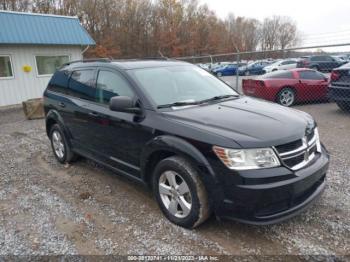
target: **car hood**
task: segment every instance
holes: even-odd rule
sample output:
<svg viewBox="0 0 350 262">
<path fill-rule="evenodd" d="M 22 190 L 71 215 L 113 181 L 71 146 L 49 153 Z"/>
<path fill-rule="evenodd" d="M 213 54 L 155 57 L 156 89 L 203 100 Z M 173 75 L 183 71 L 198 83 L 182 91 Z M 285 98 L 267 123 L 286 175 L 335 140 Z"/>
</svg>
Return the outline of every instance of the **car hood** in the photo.
<svg viewBox="0 0 350 262">
<path fill-rule="evenodd" d="M 169 112 L 164 112 L 162 115 L 169 119 L 190 127 L 203 130 L 214 135 L 223 137 L 232 140 L 244 148 L 265 147 L 269 147 L 291 142 L 301 138 L 305 135 L 306 129 L 311 128 L 315 125 L 314 121 L 311 116 L 306 113 L 261 100 L 243 96 L 237 99 L 209 105 L 205 105 L 183 108 Z"/>
</svg>

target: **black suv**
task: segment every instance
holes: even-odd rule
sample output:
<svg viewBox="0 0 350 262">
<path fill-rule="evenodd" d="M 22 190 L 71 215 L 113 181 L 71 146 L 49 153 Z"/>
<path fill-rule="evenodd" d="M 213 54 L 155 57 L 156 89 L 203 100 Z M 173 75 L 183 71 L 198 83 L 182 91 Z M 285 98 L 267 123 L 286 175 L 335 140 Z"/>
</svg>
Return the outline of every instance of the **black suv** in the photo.
<svg viewBox="0 0 350 262">
<path fill-rule="evenodd" d="M 201 68 L 184 62 L 164 60 L 105 61 L 74 62 L 65 65 L 54 74 L 44 94 L 47 134 L 50 138 L 54 154 L 60 163 L 72 162 L 78 156 L 89 158 L 121 174 L 147 185 L 153 192 L 162 211 L 169 220 L 184 227 L 194 228 L 207 219 L 212 213 L 221 218 L 228 218 L 252 224 L 264 224 L 275 223 L 293 216 L 303 210 L 320 195 L 325 186 L 325 178 L 329 163 L 329 157 L 325 148 L 321 145 L 315 121 L 308 114 L 260 100 L 240 95 L 225 83 Z"/>
<path fill-rule="evenodd" d="M 316 70 L 325 72 L 329 72 L 333 69 L 338 67 L 344 64 L 345 62 L 339 58 L 327 55 L 315 55 L 317 56 L 312 56 L 302 59 L 300 59 L 297 63 L 297 67 L 300 68 L 310 68 Z"/>
<path fill-rule="evenodd" d="M 337 103 L 337 104 L 341 109 L 345 111 L 350 112 L 350 63 L 348 63 L 338 68 L 333 70 L 331 76 L 331 81 L 329 89 L 329 98 Z"/>
</svg>

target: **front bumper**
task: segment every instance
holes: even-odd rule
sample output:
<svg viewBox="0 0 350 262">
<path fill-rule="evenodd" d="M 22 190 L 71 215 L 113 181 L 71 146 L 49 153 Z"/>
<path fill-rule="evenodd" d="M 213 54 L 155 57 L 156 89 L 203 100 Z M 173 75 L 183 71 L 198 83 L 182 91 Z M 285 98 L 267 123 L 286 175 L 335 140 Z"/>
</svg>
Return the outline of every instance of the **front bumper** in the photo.
<svg viewBox="0 0 350 262">
<path fill-rule="evenodd" d="M 335 101 L 341 101 L 350 102 L 350 86 L 345 87 L 341 86 L 330 86 L 329 89 L 328 97 L 332 100 Z"/>
<path fill-rule="evenodd" d="M 240 172 L 237 174 L 225 174 L 225 183 L 222 187 L 224 191 L 223 198 L 215 206 L 216 215 L 221 218 L 225 218 L 239 221 L 244 223 L 262 225 L 271 224 L 280 222 L 296 215 L 303 211 L 319 197 L 325 188 L 325 179 L 329 164 L 329 155 L 323 147 L 323 152 L 319 154 L 310 164 L 302 169 L 294 172 L 284 167 L 260 170 Z M 243 183 L 237 184 L 237 180 L 232 177 L 237 175 L 241 176 Z"/>
</svg>

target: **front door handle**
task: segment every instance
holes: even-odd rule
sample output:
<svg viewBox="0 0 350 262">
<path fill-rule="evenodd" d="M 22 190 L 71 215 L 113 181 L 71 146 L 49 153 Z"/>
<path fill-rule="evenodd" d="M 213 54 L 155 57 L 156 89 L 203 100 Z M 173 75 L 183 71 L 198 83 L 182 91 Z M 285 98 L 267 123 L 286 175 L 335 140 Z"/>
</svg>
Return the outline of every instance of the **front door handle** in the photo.
<svg viewBox="0 0 350 262">
<path fill-rule="evenodd" d="M 58 105 L 63 108 L 65 107 L 65 104 L 62 102 L 61 101 Z"/>
<path fill-rule="evenodd" d="M 95 117 L 99 117 L 99 114 L 95 112 L 90 112 L 89 115 Z"/>
</svg>

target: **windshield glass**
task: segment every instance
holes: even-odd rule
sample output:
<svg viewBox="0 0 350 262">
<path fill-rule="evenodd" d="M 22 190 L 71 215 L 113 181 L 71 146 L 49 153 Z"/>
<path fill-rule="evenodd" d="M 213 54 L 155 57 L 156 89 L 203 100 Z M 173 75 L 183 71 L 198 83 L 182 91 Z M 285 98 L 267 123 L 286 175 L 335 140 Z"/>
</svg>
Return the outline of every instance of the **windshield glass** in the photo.
<svg viewBox="0 0 350 262">
<path fill-rule="evenodd" d="M 203 69 L 191 65 L 187 66 L 178 66 L 154 68 L 136 69 L 132 71 L 135 78 L 157 106 L 176 103 L 179 102 L 195 102 L 213 98 L 217 96 L 234 95 L 239 95 L 233 89 Z"/>
</svg>

